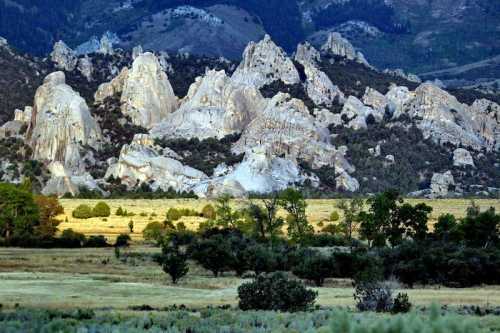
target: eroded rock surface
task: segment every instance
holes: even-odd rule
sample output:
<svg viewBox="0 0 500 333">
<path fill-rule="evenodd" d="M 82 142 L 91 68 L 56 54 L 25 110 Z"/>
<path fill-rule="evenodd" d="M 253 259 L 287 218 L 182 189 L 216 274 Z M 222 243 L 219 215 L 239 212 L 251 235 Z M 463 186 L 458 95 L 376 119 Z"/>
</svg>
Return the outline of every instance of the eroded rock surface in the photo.
<svg viewBox="0 0 500 333">
<path fill-rule="evenodd" d="M 50 55 L 51 60 L 55 63 L 57 68 L 67 71 L 71 71 L 75 69 L 78 60 L 75 52 L 70 48 L 62 41 L 59 41 L 54 44 L 53 50 Z"/>
<path fill-rule="evenodd" d="M 347 39 L 343 38 L 341 34 L 336 32 L 331 32 L 328 36 L 327 40 L 321 49 L 322 51 L 331 53 L 331 54 L 349 59 L 363 64 L 367 66 L 370 66 L 364 56 L 361 52 L 355 50 L 353 46 Z"/>
<path fill-rule="evenodd" d="M 251 42 L 246 48 L 244 52 L 242 61 L 232 76 L 233 80 L 242 83 L 252 85 L 258 88 L 277 80 L 281 80 L 286 84 L 295 84 L 300 82 L 300 76 L 292 61 L 287 56 L 285 52 L 272 41 L 269 35 L 266 35 L 263 40 L 257 43 Z"/>
<path fill-rule="evenodd" d="M 154 127 L 151 132 L 156 137 L 176 137 L 189 138 L 196 137 L 200 139 L 205 139 L 211 137 L 222 138 L 230 134 L 239 133 L 257 116 L 265 106 L 265 100 L 257 88 L 236 82 L 227 76 L 224 71 L 209 70 L 203 77 L 198 77 L 192 85 L 179 110 L 169 115 L 159 125 Z"/>
<path fill-rule="evenodd" d="M 101 134 L 100 128 L 91 115 L 84 99 L 68 85 L 65 82 L 65 76 L 63 72 L 54 72 L 46 77 L 42 86 L 38 88 L 35 95 L 33 111 L 30 126 L 28 130 L 28 138 L 33 149 L 33 158 L 45 162 L 60 162 L 66 168 L 70 170 L 80 170 L 81 162 L 80 150 L 88 146 L 98 150 Z"/>
</svg>

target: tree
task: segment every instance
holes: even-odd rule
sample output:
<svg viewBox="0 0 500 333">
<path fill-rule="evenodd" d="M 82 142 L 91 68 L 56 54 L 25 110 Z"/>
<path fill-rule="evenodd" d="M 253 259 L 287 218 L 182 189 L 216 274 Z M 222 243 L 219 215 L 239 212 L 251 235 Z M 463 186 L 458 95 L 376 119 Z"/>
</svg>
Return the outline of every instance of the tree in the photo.
<svg viewBox="0 0 500 333">
<path fill-rule="evenodd" d="M 110 208 L 105 202 L 98 202 L 94 208 L 93 207 L 92 213 L 94 217 L 109 217 L 111 213 Z"/>
<path fill-rule="evenodd" d="M 246 261 L 249 269 L 253 271 L 258 275 L 262 273 L 268 273 L 274 271 L 277 265 L 277 260 L 276 256 L 273 251 L 269 248 L 261 244 L 256 244 L 253 246 L 251 246 L 246 249 L 244 255 Z"/>
<path fill-rule="evenodd" d="M 231 247 L 228 241 L 222 235 L 218 234 L 207 239 L 203 239 L 192 245 L 189 250 L 190 256 L 206 269 L 212 272 L 215 277 L 219 276 L 223 272 L 228 270 L 232 263 L 233 259 Z"/>
<path fill-rule="evenodd" d="M 292 273 L 302 279 L 313 281 L 317 287 L 323 286 L 325 279 L 333 275 L 333 258 L 327 258 L 320 254 L 313 252 L 309 251 L 306 255 L 300 258 L 298 264 L 292 268 Z"/>
<path fill-rule="evenodd" d="M 463 236 L 460 232 L 457 220 L 454 215 L 450 214 L 444 214 L 438 217 L 438 222 L 434 225 L 434 229 L 433 233 L 436 239 L 446 242 L 451 241 L 459 242 L 459 241 L 463 240 Z"/>
<path fill-rule="evenodd" d="M 216 210 L 216 224 L 224 228 L 230 228 L 237 229 L 241 221 L 241 215 L 239 212 L 232 209 L 230 203 L 230 196 L 224 195 L 217 199 Z"/>
<path fill-rule="evenodd" d="M 181 253 L 177 247 L 162 246 L 162 253 L 157 260 L 162 267 L 163 271 L 169 275 L 173 284 L 177 284 L 180 278 L 184 277 L 188 273 L 189 269 L 187 262 L 187 256 Z"/>
<path fill-rule="evenodd" d="M 15 185 L 0 183 L 0 235 L 8 241 L 10 240 L 12 236 L 17 236 L 25 234 L 32 234 L 34 228 L 39 225 L 39 209 L 34 200 L 32 193 L 23 190 L 15 186 Z"/>
<path fill-rule="evenodd" d="M 158 222 L 151 222 L 144 228 L 143 232 L 143 236 L 145 240 L 150 241 L 155 241 L 157 242 L 161 240 L 161 239 L 164 235 L 166 231 L 165 227 L 162 223 Z"/>
<path fill-rule="evenodd" d="M 288 227 L 288 234 L 291 240 L 302 244 L 307 238 L 308 235 L 314 232 L 313 228 L 309 223 L 306 216 L 306 210 L 307 204 L 301 192 L 298 191 L 292 188 L 289 188 L 281 193 L 279 200 L 279 205 L 288 212 L 288 216 L 286 220 Z"/>
<path fill-rule="evenodd" d="M 349 241 L 349 242 L 352 247 L 353 234 L 358 231 L 359 223 L 359 214 L 362 210 L 364 206 L 363 199 L 356 198 L 350 201 L 342 200 L 336 205 L 338 209 L 342 210 L 343 214 L 343 219 L 340 225 L 346 237 Z"/>
<path fill-rule="evenodd" d="M 127 234 L 120 234 L 117 238 L 115 242 L 115 247 L 125 247 L 129 246 L 129 243 L 131 240 L 130 236 Z"/>
<path fill-rule="evenodd" d="M 263 207 L 259 205 L 252 203 L 246 209 L 247 216 L 251 219 L 253 228 L 253 233 L 259 240 L 264 241 L 269 240 L 267 239 L 275 240 L 277 236 L 281 233 L 281 229 L 285 222 L 281 217 L 277 217 L 278 203 L 278 199 L 275 195 L 272 199 L 266 200 L 262 200 Z"/>
<path fill-rule="evenodd" d="M 178 209 L 174 208 L 170 208 L 167 212 L 166 216 L 167 220 L 172 221 L 176 221 L 180 219 L 182 217 L 181 214 Z"/>
<path fill-rule="evenodd" d="M 473 247 L 481 247 L 486 248 L 500 244 L 500 214 L 496 214 L 496 210 L 492 207 L 483 212 L 478 211 L 478 210 L 473 213 L 469 214 L 469 210 L 466 217 L 461 220 L 459 226 L 460 232 L 464 235 L 464 239 L 467 245 Z"/>
<path fill-rule="evenodd" d="M 39 209 L 39 225 L 37 228 L 37 233 L 42 237 L 50 237 L 54 236 L 57 230 L 57 226 L 62 222 L 56 219 L 57 216 L 64 213 L 64 209 L 63 208 L 56 197 L 50 197 L 39 195 L 34 197 L 34 200 Z"/>
<path fill-rule="evenodd" d="M 128 224 L 128 226 L 130 233 L 133 233 L 134 229 L 134 224 L 133 220 L 130 220 Z"/>
</svg>

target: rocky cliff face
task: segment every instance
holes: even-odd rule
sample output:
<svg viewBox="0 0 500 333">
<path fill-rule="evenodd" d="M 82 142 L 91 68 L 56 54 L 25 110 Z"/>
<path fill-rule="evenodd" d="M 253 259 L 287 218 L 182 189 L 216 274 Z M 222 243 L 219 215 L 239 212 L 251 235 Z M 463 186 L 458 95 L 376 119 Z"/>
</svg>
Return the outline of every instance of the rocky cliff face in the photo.
<svg viewBox="0 0 500 333">
<path fill-rule="evenodd" d="M 101 138 L 101 133 L 97 124 L 91 115 L 84 99 L 65 82 L 65 76 L 63 72 L 54 72 L 45 78 L 43 85 L 39 87 L 35 95 L 33 112 L 28 132 L 28 139 L 33 149 L 33 158 L 39 160 L 49 162 L 60 162 L 66 168 L 72 170 L 80 170 L 82 158 L 80 151 L 87 146 L 97 149 Z"/>
<path fill-rule="evenodd" d="M 169 149 L 156 146 L 152 138 L 146 135 L 136 135 L 130 144 L 123 146 L 118 160 L 110 165 L 105 178 L 114 177 L 121 180 L 121 182 L 131 188 L 143 183 L 147 184 L 154 190 L 161 189 L 166 191 L 172 188 L 179 192 L 184 191 L 190 191 L 200 182 L 209 178 L 200 171 L 184 165 L 178 160 L 179 156 Z"/>
<path fill-rule="evenodd" d="M 277 80 L 281 80 L 286 84 L 295 84 L 300 82 L 299 74 L 292 61 L 287 57 L 286 53 L 273 42 L 268 34 L 258 43 L 251 42 L 246 48 L 243 54 L 243 60 L 232 76 L 233 80 L 254 86 L 258 88 Z"/>
<path fill-rule="evenodd" d="M 257 88 L 249 85 L 242 84 L 228 77 L 224 71 L 209 70 L 203 77 L 198 77 L 191 86 L 179 109 L 165 118 L 159 125 L 154 127 L 151 132 L 156 137 L 178 137 L 189 138 L 196 137 L 200 139 L 215 137 L 220 139 L 230 134 L 241 133 L 248 123 L 258 115 L 265 103 L 264 99 Z"/>
<path fill-rule="evenodd" d="M 352 44 L 339 33 L 334 32 L 329 34 L 325 43 L 322 47 L 322 51 L 327 52 L 336 56 L 340 56 L 363 64 L 367 66 L 370 66 L 368 62 L 360 51 L 356 51 Z"/>
</svg>

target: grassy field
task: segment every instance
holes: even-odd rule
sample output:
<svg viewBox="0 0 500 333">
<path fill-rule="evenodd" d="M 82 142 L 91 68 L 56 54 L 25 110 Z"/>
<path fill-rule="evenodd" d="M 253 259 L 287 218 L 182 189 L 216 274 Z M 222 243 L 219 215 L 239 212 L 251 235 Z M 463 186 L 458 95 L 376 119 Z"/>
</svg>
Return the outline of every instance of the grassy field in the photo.
<svg viewBox="0 0 500 333">
<path fill-rule="evenodd" d="M 237 287 L 244 281 L 231 274 L 216 278 L 194 263 L 190 263 L 190 272 L 177 286 L 173 286 L 164 272 L 150 258 L 158 249 L 142 246 L 133 246 L 122 254 L 121 259 L 115 259 L 113 249 L 32 249 L 0 248 L 0 303 L 7 308 L 11 308 L 18 304 L 24 307 L 61 309 L 86 307 L 98 309 L 107 308 L 125 310 L 131 306 L 148 305 L 159 308 L 175 304 L 182 304 L 192 307 L 201 307 L 209 305 L 237 304 Z M 420 288 L 405 290 L 414 304 L 427 305 L 434 302 L 451 305 L 478 305 L 483 306 L 500 305 L 500 286 L 483 287 L 460 289 L 438 288 Z M 350 280 L 332 279 L 327 281 L 325 287 L 316 289 L 319 293 L 318 304 L 325 306 L 353 306 L 352 290 Z"/>
<path fill-rule="evenodd" d="M 148 223 L 155 221 L 161 222 L 165 219 L 165 215 L 169 208 L 188 208 L 200 211 L 208 203 L 215 204 L 206 200 L 179 199 L 175 200 L 104 200 L 111 208 L 112 215 L 107 218 L 94 218 L 86 220 L 74 219 L 71 215 L 72 211 L 80 204 L 87 204 L 93 207 L 99 200 L 86 200 L 64 199 L 60 201 L 65 210 L 65 214 L 59 218 L 64 222 L 59 227 L 60 231 L 70 228 L 87 235 L 103 235 L 113 241 L 120 233 L 129 233 L 128 223 L 134 221 L 134 231 L 131 235 L 133 240 L 142 240 L 142 231 Z M 470 202 L 469 200 L 455 199 L 435 200 L 410 199 L 409 202 L 413 204 L 420 202 L 424 202 L 432 207 L 431 224 L 443 213 L 450 213 L 458 217 L 463 217 Z M 328 218 L 332 211 L 336 210 L 335 206 L 338 200 L 308 200 L 307 214 L 310 221 L 315 225 L 319 222 Z M 483 210 L 493 206 L 500 212 L 500 200 L 477 200 L 476 202 Z M 195 230 L 203 219 L 198 217 L 186 217 L 181 220 L 187 227 Z M 126 217 L 116 216 L 115 213 L 119 206 L 136 215 L 132 217 Z M 247 201 L 234 201 L 233 204 L 237 207 L 244 207 Z"/>
</svg>

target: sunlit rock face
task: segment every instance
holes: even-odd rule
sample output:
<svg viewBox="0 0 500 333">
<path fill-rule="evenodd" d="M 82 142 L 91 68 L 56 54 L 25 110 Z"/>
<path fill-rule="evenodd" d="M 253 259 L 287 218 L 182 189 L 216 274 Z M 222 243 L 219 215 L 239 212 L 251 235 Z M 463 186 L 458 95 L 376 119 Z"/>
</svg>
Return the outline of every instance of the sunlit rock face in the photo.
<svg viewBox="0 0 500 333">
<path fill-rule="evenodd" d="M 157 57 L 151 53 L 148 52 L 138 55 L 134 61 L 131 69 L 123 69 L 117 77 L 110 82 L 101 84 L 95 95 L 95 101 L 99 103 L 106 98 L 121 94 L 122 113 L 130 118 L 135 125 L 150 128 L 159 123 L 178 108 L 178 99 L 175 95 L 166 73 L 162 69 Z"/>
<path fill-rule="evenodd" d="M 149 135 L 138 134 L 134 138 L 130 145 L 123 145 L 118 161 L 110 166 L 106 174 L 105 178 L 112 177 L 121 179 L 122 183 L 131 188 L 143 183 L 147 184 L 154 190 L 161 189 L 166 191 L 170 188 L 180 191 L 190 191 L 196 185 L 202 181 L 208 179 L 207 175 L 200 171 L 184 165 L 179 161 L 180 157 L 168 148 L 162 148 L 155 145 L 153 140 Z"/>
<path fill-rule="evenodd" d="M 372 117 L 374 121 L 378 122 L 382 120 L 384 114 L 382 110 L 378 109 L 374 109 L 365 105 L 357 98 L 353 96 L 349 96 L 349 97 L 344 104 L 341 115 L 345 120 L 346 118 L 345 126 L 352 128 L 356 130 L 368 128 L 367 123 L 369 121 L 369 117 Z"/>
<path fill-rule="evenodd" d="M 77 64 L 78 60 L 75 52 L 70 48 L 62 41 L 59 41 L 54 44 L 53 50 L 50 55 L 50 59 L 54 62 L 57 68 L 67 71 L 71 71 L 74 70 Z"/>
<path fill-rule="evenodd" d="M 54 72 L 46 77 L 43 84 L 36 92 L 30 126 L 28 130 L 28 139 L 33 150 L 33 159 L 49 162 L 60 162 L 66 168 L 70 170 L 76 170 L 80 168 L 81 157 L 80 152 L 85 147 L 91 147 L 98 150 L 101 133 L 98 125 L 91 115 L 84 99 L 68 85 L 65 82 L 65 76 L 63 72 Z"/>
<path fill-rule="evenodd" d="M 419 86 L 414 93 L 414 98 L 405 106 L 405 111 L 411 118 L 416 120 L 417 125 L 422 131 L 425 137 L 430 138 L 439 143 L 448 143 L 455 146 L 467 147 L 474 150 L 480 150 L 484 148 L 488 150 L 495 149 L 498 144 L 500 125 L 498 118 L 496 116 L 498 113 L 498 106 L 491 102 L 477 101 L 470 107 L 457 101 L 455 97 L 438 87 L 428 83 Z"/>
<path fill-rule="evenodd" d="M 470 152 L 468 150 L 461 148 L 457 148 L 453 153 L 453 165 L 459 167 L 464 167 L 468 166 L 475 167 L 474 161 L 472 156 Z"/>
<path fill-rule="evenodd" d="M 295 84 L 300 82 L 300 76 L 292 61 L 287 56 L 285 52 L 274 43 L 267 34 L 262 41 L 257 43 L 251 42 L 246 48 L 243 54 L 243 59 L 239 66 L 234 73 L 232 77 L 234 81 L 254 86 L 258 88 L 262 87 L 277 80 L 281 80 L 286 84 Z"/>
<path fill-rule="evenodd" d="M 329 165 L 333 166 L 339 155 L 337 149 L 329 143 L 329 132 L 327 128 L 319 126 L 302 101 L 290 98 L 288 94 L 279 93 L 269 101 L 262 113 L 250 123 L 243 133 L 240 139 L 232 148 L 235 153 L 244 153 L 255 147 L 264 145 L 270 148 L 272 156 L 282 156 L 293 161 L 303 160 L 309 163 L 315 168 Z"/>
<path fill-rule="evenodd" d="M 353 46 L 347 39 L 343 38 L 341 34 L 336 32 L 331 32 L 328 36 L 327 40 L 321 48 L 322 51 L 327 52 L 334 55 L 346 58 L 350 60 L 356 61 L 365 65 L 370 66 L 362 53 L 355 50 Z"/>
<path fill-rule="evenodd" d="M 152 129 L 151 133 L 157 137 L 177 137 L 190 138 L 195 137 L 202 139 L 211 137 L 222 138 L 230 134 L 239 133 L 252 121 L 265 106 L 265 100 L 257 88 L 236 82 L 227 76 L 224 71 L 209 70 L 204 76 L 197 78 L 190 88 L 179 110 L 169 115 L 159 124 Z"/>
</svg>

